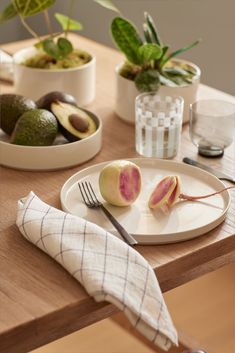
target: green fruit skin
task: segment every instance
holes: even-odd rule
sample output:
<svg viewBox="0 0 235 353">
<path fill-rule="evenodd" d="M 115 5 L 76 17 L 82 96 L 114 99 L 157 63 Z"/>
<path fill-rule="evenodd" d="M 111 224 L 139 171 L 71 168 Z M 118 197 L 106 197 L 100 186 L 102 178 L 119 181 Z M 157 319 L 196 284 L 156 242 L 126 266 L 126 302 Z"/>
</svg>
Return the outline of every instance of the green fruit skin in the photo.
<svg viewBox="0 0 235 353">
<path fill-rule="evenodd" d="M 11 143 L 13 144 L 29 146 L 45 146 L 52 145 L 56 137 L 58 130 L 58 126 L 57 121 L 55 117 L 51 112 L 41 109 L 36 109 L 31 111 L 26 112 L 21 116 L 16 125 L 11 138 Z"/>
<path fill-rule="evenodd" d="M 36 108 L 36 103 L 30 99 L 24 97 L 20 95 L 12 94 L 4 94 L 0 95 L 0 126 L 1 128 L 6 134 L 11 135 L 15 127 L 16 123 L 22 114 L 28 111 Z"/>
</svg>

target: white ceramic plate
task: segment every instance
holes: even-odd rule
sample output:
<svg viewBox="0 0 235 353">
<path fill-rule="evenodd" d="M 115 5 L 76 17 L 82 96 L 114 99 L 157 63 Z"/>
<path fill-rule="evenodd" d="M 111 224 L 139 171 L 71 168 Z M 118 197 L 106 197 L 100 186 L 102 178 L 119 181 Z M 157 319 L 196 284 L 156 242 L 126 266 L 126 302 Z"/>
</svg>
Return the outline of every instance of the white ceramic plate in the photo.
<svg viewBox="0 0 235 353">
<path fill-rule="evenodd" d="M 167 175 L 176 175 L 180 176 L 182 184 L 182 192 L 191 195 L 202 195 L 220 190 L 225 186 L 222 182 L 214 176 L 200 169 L 179 162 L 144 158 L 137 158 L 135 159 L 129 159 L 140 167 L 142 172 L 142 190 L 140 195 L 134 204 L 128 207 L 117 207 L 107 204 L 105 205 L 118 220 L 136 239 L 139 243 L 148 244 L 159 244 L 183 241 L 189 239 L 202 235 L 219 225 L 225 218 L 230 202 L 230 197 L 228 192 L 226 191 L 221 194 L 196 202 L 186 201 L 182 201 L 177 204 L 170 210 L 169 214 L 165 214 L 160 210 L 152 212 L 148 207 L 147 203 L 150 194 L 158 181 Z M 93 210 L 86 207 L 83 202 L 77 184 L 78 181 L 90 181 L 94 189 L 101 201 L 103 201 L 99 191 L 98 179 L 100 171 L 108 162 L 94 165 L 75 174 L 66 181 L 61 190 L 60 198 L 63 210 L 82 217 L 97 224 L 114 233 L 112 226 L 100 210 Z"/>
<path fill-rule="evenodd" d="M 78 165 L 92 158 L 100 151 L 102 142 L 102 123 L 100 119 L 92 113 L 88 112 L 93 118 L 97 125 L 97 129 L 95 133 L 85 139 L 70 143 L 61 136 L 59 134 L 53 146 L 26 146 L 16 145 L 9 143 L 9 138 L 0 128 L 0 165 L 1 165 L 17 169 L 28 170 L 55 170 Z"/>
</svg>

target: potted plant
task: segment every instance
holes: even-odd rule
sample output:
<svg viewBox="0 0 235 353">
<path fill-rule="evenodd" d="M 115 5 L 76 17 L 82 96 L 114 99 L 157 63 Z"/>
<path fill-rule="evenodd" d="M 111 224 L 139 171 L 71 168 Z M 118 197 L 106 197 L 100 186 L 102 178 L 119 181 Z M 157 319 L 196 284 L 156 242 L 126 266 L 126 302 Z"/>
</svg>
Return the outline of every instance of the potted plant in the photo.
<svg viewBox="0 0 235 353">
<path fill-rule="evenodd" d="M 80 105 L 85 105 L 91 102 L 95 96 L 95 69 L 96 61 L 95 56 L 81 49 L 74 48 L 72 43 L 68 37 L 69 31 L 77 31 L 82 29 L 81 23 L 67 16 L 57 13 L 53 14 L 61 27 L 60 33 L 55 33 L 52 27 L 51 20 L 48 10 L 51 6 L 55 4 L 56 0 L 39 0 L 35 1 L 21 0 L 13 0 L 6 6 L 0 14 L 0 23 L 19 16 L 22 24 L 27 30 L 36 40 L 35 45 L 21 50 L 14 54 L 13 58 L 14 66 L 14 76 L 15 92 L 31 98 L 36 99 L 48 92 L 53 91 L 61 91 L 66 92 L 74 96 Z M 48 34 L 42 39 L 28 23 L 27 20 L 31 16 L 39 14 L 44 16 L 46 28 L 48 29 Z M 112 4 L 111 0 L 92 0 L 97 3 L 116 12 L 117 8 Z M 70 12 L 72 12 L 74 0 L 70 0 L 69 5 Z"/>
<path fill-rule="evenodd" d="M 145 13 L 145 20 L 143 24 L 144 41 L 141 37 L 134 25 L 127 20 L 121 17 L 115 17 L 112 22 L 111 29 L 113 39 L 118 48 L 125 54 L 126 60 L 116 67 L 116 76 L 117 86 L 115 110 L 119 117 L 128 122 L 133 123 L 135 120 L 135 109 L 134 104 L 136 96 L 141 92 L 156 91 L 160 94 L 179 95 L 184 98 L 184 122 L 189 120 L 188 113 L 190 103 L 195 102 L 200 78 L 200 69 L 193 63 L 180 59 L 175 59 L 175 57 L 198 44 L 198 40 L 188 46 L 169 53 L 169 46 L 163 43 L 158 33 L 152 17 L 147 13 Z"/>
</svg>

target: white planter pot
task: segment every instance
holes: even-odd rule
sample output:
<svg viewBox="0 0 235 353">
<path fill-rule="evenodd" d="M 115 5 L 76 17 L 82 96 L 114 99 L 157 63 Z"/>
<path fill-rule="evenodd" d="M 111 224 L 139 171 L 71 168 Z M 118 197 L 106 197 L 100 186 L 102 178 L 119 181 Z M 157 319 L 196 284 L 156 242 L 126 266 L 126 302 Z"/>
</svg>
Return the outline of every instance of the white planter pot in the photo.
<svg viewBox="0 0 235 353">
<path fill-rule="evenodd" d="M 13 58 L 14 64 L 14 83 L 15 93 L 28 97 L 34 100 L 38 99 L 45 94 L 52 91 L 58 91 L 65 92 L 74 96 L 80 106 L 88 105 L 95 97 L 95 86 L 96 64 L 96 58 L 93 56 L 91 61 L 77 68 L 52 70 L 33 68 L 28 67 L 22 64 L 25 60 L 31 57 L 37 53 L 37 49 L 33 47 L 29 47 L 21 50 L 14 54 Z"/>
<path fill-rule="evenodd" d="M 135 100 L 136 96 L 140 94 L 135 85 L 133 81 L 127 79 L 119 75 L 119 71 L 123 63 L 121 63 L 115 68 L 116 74 L 116 89 L 115 110 L 116 114 L 123 120 L 130 123 L 135 123 Z M 184 106 L 183 123 L 189 121 L 189 105 L 197 100 L 197 93 L 200 80 L 201 72 L 199 67 L 192 63 L 184 60 L 176 59 L 175 58 L 174 62 L 184 62 L 191 66 L 196 72 L 193 83 L 185 86 L 174 87 L 164 86 L 160 86 L 158 93 L 164 95 L 178 95 L 184 98 Z"/>
</svg>

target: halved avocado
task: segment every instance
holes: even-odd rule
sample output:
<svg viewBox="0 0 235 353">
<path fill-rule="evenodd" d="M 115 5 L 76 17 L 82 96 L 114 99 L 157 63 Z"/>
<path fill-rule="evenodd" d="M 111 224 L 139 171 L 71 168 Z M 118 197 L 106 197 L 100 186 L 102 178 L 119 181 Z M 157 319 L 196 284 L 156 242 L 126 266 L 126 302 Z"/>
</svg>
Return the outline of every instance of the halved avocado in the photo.
<svg viewBox="0 0 235 353">
<path fill-rule="evenodd" d="M 75 106 L 70 104 L 57 101 L 51 104 L 51 111 L 56 117 L 58 121 L 60 130 L 63 135 L 68 139 L 68 141 L 72 142 L 89 137 L 91 135 L 96 131 L 97 127 L 95 122 L 89 114 L 89 113 Z"/>
</svg>

